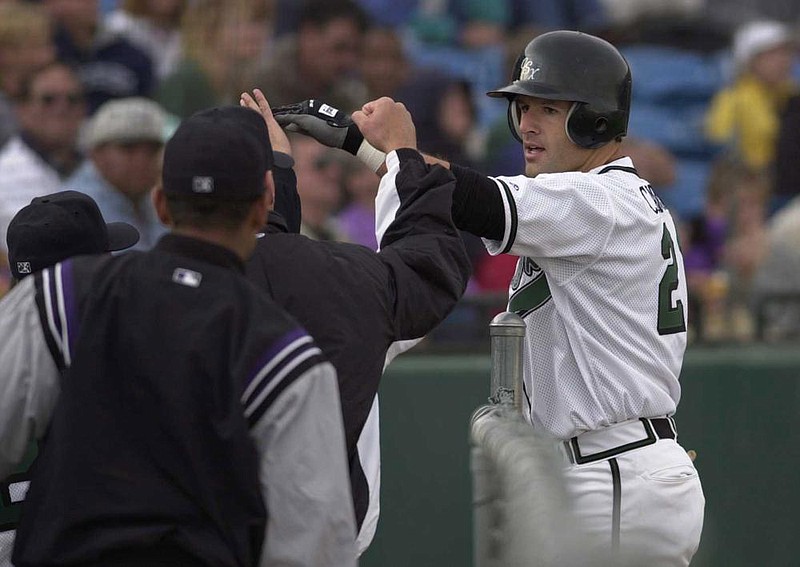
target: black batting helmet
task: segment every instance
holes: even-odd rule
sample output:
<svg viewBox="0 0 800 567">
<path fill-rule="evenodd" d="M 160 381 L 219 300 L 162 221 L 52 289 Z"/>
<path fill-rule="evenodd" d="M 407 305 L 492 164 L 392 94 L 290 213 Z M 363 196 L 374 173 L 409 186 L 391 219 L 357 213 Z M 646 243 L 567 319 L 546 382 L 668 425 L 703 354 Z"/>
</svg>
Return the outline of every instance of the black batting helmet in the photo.
<svg viewBox="0 0 800 567">
<path fill-rule="evenodd" d="M 520 142 L 519 117 L 514 100 L 517 95 L 527 95 L 546 99 L 572 101 L 576 103 L 570 111 L 566 127 L 569 138 L 576 144 L 585 148 L 598 148 L 613 140 L 626 134 L 630 107 L 631 91 L 631 73 L 627 62 L 615 47 L 603 39 L 576 31 L 559 30 L 539 35 L 528 44 L 514 66 L 511 85 L 486 93 L 493 97 L 504 97 L 509 100 L 508 121 L 513 134 Z"/>
</svg>

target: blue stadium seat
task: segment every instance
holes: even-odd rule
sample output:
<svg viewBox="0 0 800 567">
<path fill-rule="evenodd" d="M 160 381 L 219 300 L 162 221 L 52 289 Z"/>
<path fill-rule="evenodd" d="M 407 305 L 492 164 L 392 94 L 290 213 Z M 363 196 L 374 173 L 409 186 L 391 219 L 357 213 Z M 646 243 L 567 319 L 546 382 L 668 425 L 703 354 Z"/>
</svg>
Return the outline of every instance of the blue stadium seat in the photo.
<svg viewBox="0 0 800 567">
<path fill-rule="evenodd" d="M 718 151 L 718 146 L 707 140 L 703 130 L 703 123 L 708 104 L 696 103 L 692 104 L 686 103 L 681 106 L 666 106 L 649 103 L 634 99 L 632 106 L 629 124 L 629 135 L 654 141 L 662 145 L 678 158 L 711 159 Z"/>
<path fill-rule="evenodd" d="M 629 129 L 630 134 L 655 141 L 663 145 L 678 157 L 694 160 L 711 160 L 720 149 L 706 139 L 703 129 L 704 118 L 712 97 L 725 85 L 727 53 L 723 52 L 709 55 L 665 46 L 647 45 L 636 45 L 621 50 L 630 64 L 633 78 L 633 101 Z"/>
<path fill-rule="evenodd" d="M 427 44 L 418 40 L 407 34 L 404 39 L 409 59 L 418 67 L 439 69 L 451 76 L 466 80 L 470 83 L 473 89 L 473 96 L 477 109 L 479 126 L 486 128 L 506 112 L 506 105 L 486 96 L 486 92 L 504 85 L 508 82 L 508 71 L 504 67 L 504 54 L 502 48 L 498 46 L 472 50 L 468 50 L 446 45 L 440 46 Z"/>
<path fill-rule="evenodd" d="M 704 213 L 708 181 L 711 168 L 711 161 L 704 160 L 680 159 L 677 163 L 676 180 L 672 185 L 660 188 L 656 191 L 665 204 L 674 215 L 685 220 Z"/>
<path fill-rule="evenodd" d="M 708 102 L 715 93 L 725 84 L 725 54 L 706 55 L 670 47 L 649 45 L 638 45 L 620 49 L 631 67 L 634 88 L 633 92 L 634 100 L 675 107 L 682 104 Z"/>
</svg>

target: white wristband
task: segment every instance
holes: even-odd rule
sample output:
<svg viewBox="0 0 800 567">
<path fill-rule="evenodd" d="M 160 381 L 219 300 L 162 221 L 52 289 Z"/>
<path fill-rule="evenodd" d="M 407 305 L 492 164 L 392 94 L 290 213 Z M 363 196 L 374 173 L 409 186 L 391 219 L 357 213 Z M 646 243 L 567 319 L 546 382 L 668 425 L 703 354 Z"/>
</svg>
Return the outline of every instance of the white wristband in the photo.
<svg viewBox="0 0 800 567">
<path fill-rule="evenodd" d="M 386 158 L 386 154 L 383 152 L 375 148 L 365 139 L 362 142 L 357 150 L 356 157 L 370 168 L 372 171 L 377 172 L 384 162 Z"/>
</svg>

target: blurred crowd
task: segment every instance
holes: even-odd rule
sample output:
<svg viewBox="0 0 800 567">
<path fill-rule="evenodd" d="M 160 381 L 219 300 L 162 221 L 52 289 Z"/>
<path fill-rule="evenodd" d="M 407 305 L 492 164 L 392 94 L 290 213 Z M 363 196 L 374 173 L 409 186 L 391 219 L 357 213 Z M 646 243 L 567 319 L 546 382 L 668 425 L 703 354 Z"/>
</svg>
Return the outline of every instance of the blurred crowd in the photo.
<svg viewBox="0 0 800 567">
<path fill-rule="evenodd" d="M 800 0 L 271 0 L 0 0 L 0 254 L 4 254 L 6 229 L 12 216 L 35 197 L 67 188 L 91 194 L 107 220 L 128 222 L 140 230 L 139 248 L 150 248 L 163 232 L 147 196 L 159 175 L 162 145 L 184 117 L 209 106 L 238 103 L 240 92 L 261 87 L 273 107 L 315 97 L 349 112 L 384 94 L 405 103 L 416 120 L 420 149 L 491 174 L 513 175 L 525 171 L 520 148 L 507 131 L 505 104 L 485 97 L 484 92 L 504 83 L 518 53 L 535 33 L 560 28 L 584 30 L 612 41 L 628 59 L 634 76 L 633 107 L 625 149 L 679 221 L 690 294 L 690 323 L 695 341 L 800 338 L 800 74 L 796 39 L 800 36 Z M 312 238 L 351 241 L 376 249 L 373 202 L 379 179 L 359 162 L 300 136 L 292 138 L 303 213 L 302 232 Z M 479 240 L 464 234 L 475 272 L 466 299 L 437 333 L 443 341 L 486 335 L 486 314 L 503 309 L 501 300 L 515 269 L 515 258 L 488 256 Z M 0 273 L 0 293 L 5 292 L 10 274 Z"/>
</svg>

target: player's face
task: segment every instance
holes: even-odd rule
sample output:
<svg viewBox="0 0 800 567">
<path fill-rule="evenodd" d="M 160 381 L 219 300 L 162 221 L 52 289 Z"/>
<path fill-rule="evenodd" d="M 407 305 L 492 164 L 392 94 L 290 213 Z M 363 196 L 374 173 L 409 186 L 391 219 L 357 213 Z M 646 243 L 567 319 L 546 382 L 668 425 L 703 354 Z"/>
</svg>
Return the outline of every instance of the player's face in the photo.
<svg viewBox="0 0 800 567">
<path fill-rule="evenodd" d="M 593 151 L 578 146 L 569 139 L 566 132 L 566 121 L 573 102 L 550 100 L 527 96 L 517 96 L 516 101 L 520 122 L 520 129 L 522 136 L 526 175 L 532 177 L 542 173 L 554 173 L 570 171 L 584 171 Z"/>
</svg>

